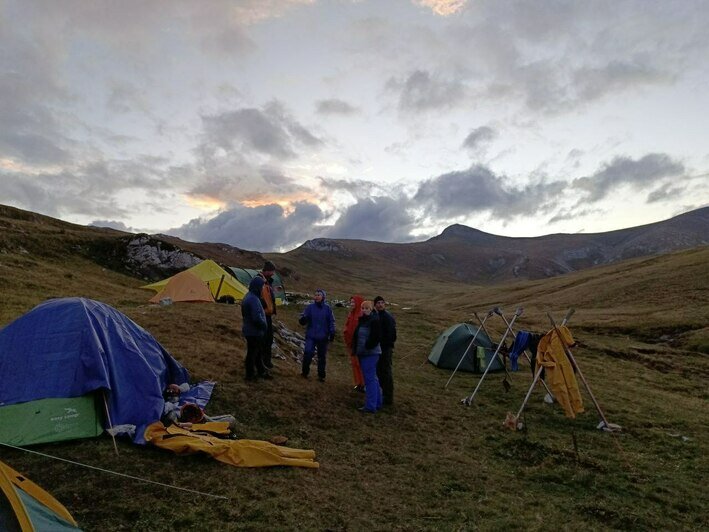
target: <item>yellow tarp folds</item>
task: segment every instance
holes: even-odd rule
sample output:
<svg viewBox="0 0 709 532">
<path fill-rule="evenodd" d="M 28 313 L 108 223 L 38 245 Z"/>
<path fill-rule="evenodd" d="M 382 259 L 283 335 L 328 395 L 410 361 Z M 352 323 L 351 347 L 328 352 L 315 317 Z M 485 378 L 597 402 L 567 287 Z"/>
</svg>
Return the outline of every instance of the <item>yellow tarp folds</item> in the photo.
<svg viewBox="0 0 709 532">
<path fill-rule="evenodd" d="M 574 340 L 568 328 L 562 325 L 558 330 L 552 329 L 539 342 L 536 361 L 545 368 L 545 378 L 554 396 L 565 411 L 565 415 L 570 418 L 575 418 L 576 414 L 584 412 L 582 399 L 572 365 L 565 352 L 564 346 L 570 346 L 574 344 Z"/>
<path fill-rule="evenodd" d="M 230 296 L 237 300 L 242 300 L 248 291 L 248 288 L 243 285 L 230 274 L 223 269 L 214 261 L 207 259 L 185 271 L 189 272 L 208 284 L 209 289 L 215 300 L 224 296 Z M 140 288 L 155 290 L 157 293 L 163 291 L 168 282 L 176 276 L 171 277 L 142 287 Z"/>
<path fill-rule="evenodd" d="M 145 434 L 146 441 L 160 448 L 170 450 L 178 454 L 190 454 L 198 452 L 205 452 L 220 461 L 238 467 L 256 467 L 287 466 L 313 468 L 319 468 L 319 464 L 315 460 L 315 452 L 311 450 L 302 450 L 279 446 L 265 441 L 253 440 L 226 440 L 185 430 L 174 425 L 166 427 L 160 422 L 156 422 L 147 427 Z"/>
</svg>

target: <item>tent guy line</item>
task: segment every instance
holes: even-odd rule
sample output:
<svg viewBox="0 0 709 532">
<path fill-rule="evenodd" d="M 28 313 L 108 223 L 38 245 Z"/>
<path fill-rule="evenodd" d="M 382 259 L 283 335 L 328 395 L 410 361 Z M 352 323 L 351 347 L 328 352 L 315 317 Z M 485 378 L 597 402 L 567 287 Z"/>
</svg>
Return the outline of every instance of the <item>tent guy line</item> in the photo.
<svg viewBox="0 0 709 532">
<path fill-rule="evenodd" d="M 225 496 L 217 495 L 196 490 L 177 486 L 163 483 L 109 470 L 58 457 L 16 446 L 2 442 L 0 442 L 0 446 L 2 446 L 52 459 L 95 470 L 131 479 L 172 489 L 189 492 L 203 496 L 225 500 L 230 500 Z"/>
</svg>

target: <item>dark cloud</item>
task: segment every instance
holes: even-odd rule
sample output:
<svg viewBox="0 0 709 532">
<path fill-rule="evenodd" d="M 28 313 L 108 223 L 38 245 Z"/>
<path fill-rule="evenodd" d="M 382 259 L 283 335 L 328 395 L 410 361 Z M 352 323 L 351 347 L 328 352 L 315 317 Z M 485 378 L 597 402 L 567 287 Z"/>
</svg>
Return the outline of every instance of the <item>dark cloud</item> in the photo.
<svg viewBox="0 0 709 532">
<path fill-rule="evenodd" d="M 281 206 L 274 204 L 255 207 L 234 206 L 209 220 L 194 219 L 181 227 L 169 230 L 168 233 L 188 240 L 200 242 L 222 242 L 244 249 L 264 252 L 290 248 L 318 235 L 315 225 L 323 221 L 325 214 L 318 206 L 307 202 L 299 202 L 294 204 L 293 212 L 286 212 Z"/>
<path fill-rule="evenodd" d="M 582 201 L 589 202 L 595 202 L 604 199 L 620 186 L 628 185 L 637 190 L 649 188 L 667 179 L 682 176 L 685 171 L 684 165 L 665 154 L 655 154 L 646 155 L 639 159 L 635 160 L 628 157 L 616 157 L 609 163 L 603 165 L 601 169 L 593 175 L 575 179 L 571 182 L 571 187 L 583 193 Z"/>
<path fill-rule="evenodd" d="M 359 197 L 371 195 L 372 191 L 378 188 L 378 184 L 367 181 L 361 180 L 335 179 L 319 177 L 319 181 L 324 188 L 329 191 L 344 191 L 349 193 L 356 197 Z"/>
<path fill-rule="evenodd" d="M 324 115 L 350 115 L 358 113 L 358 109 L 345 101 L 337 99 L 329 99 L 325 100 L 319 100 L 316 104 L 316 113 Z"/>
<path fill-rule="evenodd" d="M 327 231 L 326 235 L 332 238 L 341 238 L 360 239 L 390 242 L 403 242 L 412 240 L 411 231 L 417 227 L 414 219 L 408 210 L 409 202 L 408 198 L 375 197 L 361 199 L 356 203 L 345 210 L 338 219 L 334 226 Z"/>
<path fill-rule="evenodd" d="M 680 197 L 685 190 L 673 183 L 666 183 L 649 193 L 646 198 L 646 203 L 652 203 L 669 200 Z"/>
<path fill-rule="evenodd" d="M 418 70 L 411 72 L 403 81 L 392 78 L 387 82 L 386 87 L 391 90 L 396 92 L 398 96 L 398 105 L 400 110 L 406 112 L 419 112 L 450 108 L 459 103 L 465 95 L 465 86 L 460 80 L 444 80 L 434 79 L 427 70 Z"/>
<path fill-rule="evenodd" d="M 482 126 L 472 130 L 467 136 L 463 142 L 462 147 L 472 151 L 477 151 L 484 145 L 488 143 L 497 137 L 497 132 L 489 126 Z"/>
<path fill-rule="evenodd" d="M 287 113 L 280 104 L 272 103 L 262 109 L 250 108 L 243 108 L 214 115 L 202 116 L 205 139 L 205 147 L 218 148 L 229 151 L 241 151 L 248 152 L 254 150 L 258 153 L 282 160 L 296 158 L 296 150 L 303 146 L 311 148 L 323 145 L 321 141 Z"/>
<path fill-rule="evenodd" d="M 502 216 L 515 216 L 534 213 L 549 208 L 549 202 L 564 189 L 565 183 L 557 181 L 553 182 L 541 182 L 520 187 L 514 187 L 506 183 L 504 177 L 496 175 L 484 166 L 476 165 L 467 170 L 447 173 L 421 183 L 412 200 L 425 208 L 432 214 L 446 218 L 450 218 L 482 212 L 489 212 Z"/>
</svg>

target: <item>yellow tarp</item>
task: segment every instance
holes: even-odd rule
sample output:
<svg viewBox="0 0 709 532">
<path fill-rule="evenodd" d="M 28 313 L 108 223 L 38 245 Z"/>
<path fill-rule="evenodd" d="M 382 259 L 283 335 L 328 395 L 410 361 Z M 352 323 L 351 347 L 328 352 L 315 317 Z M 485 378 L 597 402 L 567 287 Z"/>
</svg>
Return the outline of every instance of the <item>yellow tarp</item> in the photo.
<svg viewBox="0 0 709 532">
<path fill-rule="evenodd" d="M 311 450 L 301 450 L 275 445 L 269 442 L 256 440 L 226 440 L 189 431 L 173 425 L 166 427 L 160 422 L 155 422 L 147 427 L 144 437 L 146 441 L 160 448 L 170 450 L 178 454 L 192 454 L 198 452 L 203 452 L 211 455 L 219 461 L 238 467 L 256 467 L 287 466 L 313 468 L 319 468 L 319 464 L 315 460 L 315 452 Z"/>
<path fill-rule="evenodd" d="M 215 300 L 225 296 L 230 296 L 237 300 L 242 300 L 248 291 L 248 288 L 243 285 L 230 274 L 223 269 L 214 261 L 208 259 L 186 270 L 208 284 L 210 291 Z M 163 291 L 168 282 L 176 276 L 172 277 L 150 284 L 141 287 L 141 288 L 155 290 L 157 293 Z"/>
<path fill-rule="evenodd" d="M 574 344 L 574 340 L 568 328 L 562 325 L 557 329 L 550 330 L 540 341 L 538 346 L 536 362 L 545 368 L 545 379 L 556 399 L 565 411 L 565 415 L 570 418 L 575 418 L 576 414 L 584 412 L 583 402 L 573 368 L 565 352 L 565 348 Z"/>
</svg>

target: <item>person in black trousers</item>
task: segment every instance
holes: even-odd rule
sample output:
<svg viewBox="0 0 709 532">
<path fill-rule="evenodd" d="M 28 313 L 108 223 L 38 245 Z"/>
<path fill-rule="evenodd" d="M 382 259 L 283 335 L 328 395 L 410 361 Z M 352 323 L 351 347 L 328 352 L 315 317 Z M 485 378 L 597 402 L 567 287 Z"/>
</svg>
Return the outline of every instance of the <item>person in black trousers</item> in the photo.
<svg viewBox="0 0 709 532">
<path fill-rule="evenodd" d="M 374 300 L 375 309 L 378 315 L 381 327 L 381 338 L 380 342 L 382 351 L 377 364 L 377 374 L 380 385 L 382 389 L 384 406 L 393 404 L 393 393 L 394 389 L 393 376 L 393 350 L 397 337 L 395 318 L 386 310 L 386 302 L 382 296 L 377 296 Z"/>
<path fill-rule="evenodd" d="M 258 378 L 271 379 L 272 377 L 263 363 L 262 356 L 263 337 L 267 328 L 267 324 L 265 314 L 259 298 L 264 282 L 263 278 L 257 276 L 252 279 L 249 285 L 249 291 L 241 302 L 242 324 L 242 331 L 247 343 L 247 353 L 245 359 L 245 380 L 254 382 Z"/>
</svg>

